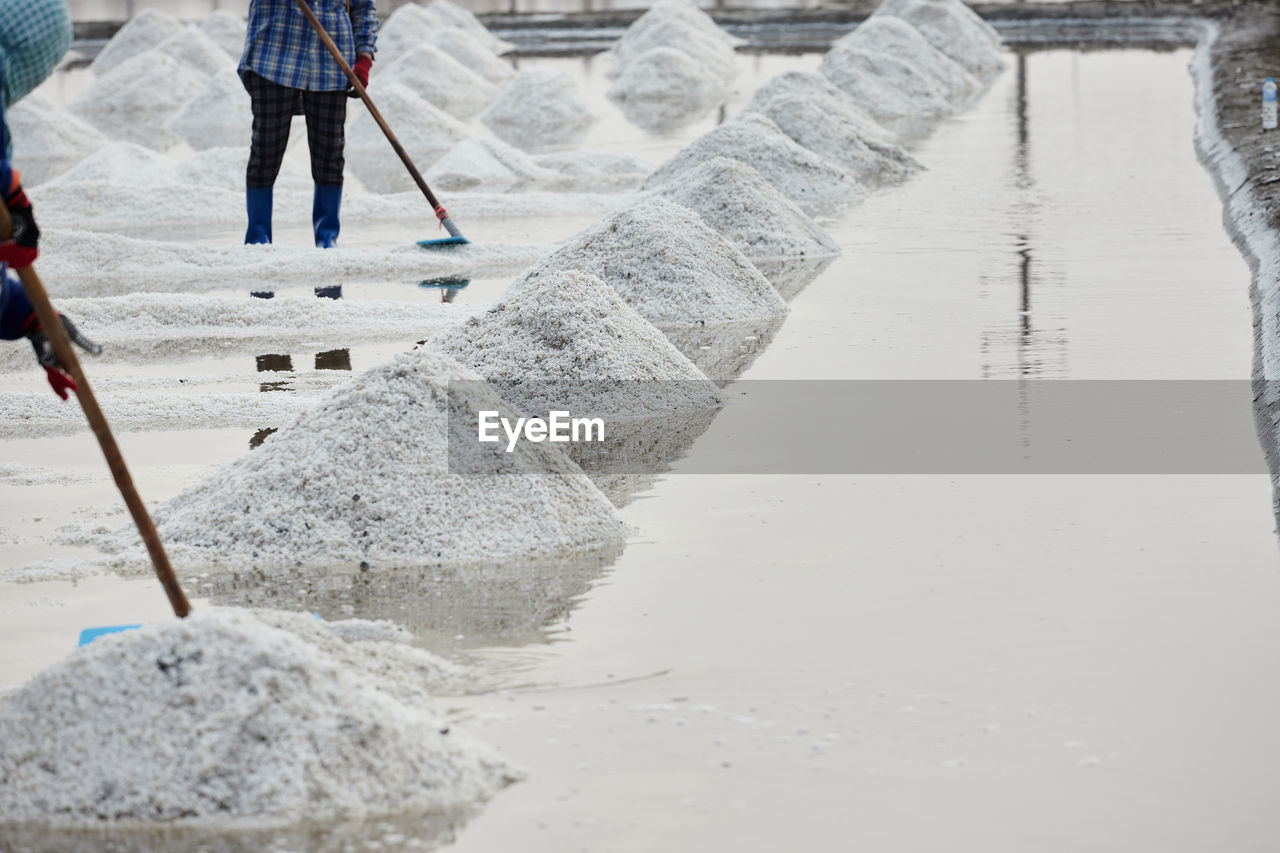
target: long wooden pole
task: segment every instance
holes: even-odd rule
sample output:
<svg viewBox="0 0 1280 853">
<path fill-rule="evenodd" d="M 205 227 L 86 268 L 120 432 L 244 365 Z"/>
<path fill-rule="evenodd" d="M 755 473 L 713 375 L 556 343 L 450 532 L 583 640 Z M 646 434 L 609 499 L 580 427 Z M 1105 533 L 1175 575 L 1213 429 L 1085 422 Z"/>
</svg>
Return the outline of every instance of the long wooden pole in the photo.
<svg viewBox="0 0 1280 853">
<path fill-rule="evenodd" d="M 432 207 L 434 212 L 451 236 L 461 238 L 461 234 L 428 186 L 425 180 L 378 110 L 352 68 L 305 0 L 294 0 L 297 6 L 344 73 L 414 180 Z"/>
<path fill-rule="evenodd" d="M 147 548 L 157 575 L 167 595 L 175 614 L 181 619 L 191 613 L 191 607 L 170 564 L 153 522 L 136 489 L 118 446 L 92 391 L 67 334 L 33 266 L 16 271 L 58 360 L 77 384 L 76 396 L 100 445 L 116 484 Z M 12 232 L 12 221 L 7 208 L 0 202 L 0 233 L 5 240 Z"/>
</svg>

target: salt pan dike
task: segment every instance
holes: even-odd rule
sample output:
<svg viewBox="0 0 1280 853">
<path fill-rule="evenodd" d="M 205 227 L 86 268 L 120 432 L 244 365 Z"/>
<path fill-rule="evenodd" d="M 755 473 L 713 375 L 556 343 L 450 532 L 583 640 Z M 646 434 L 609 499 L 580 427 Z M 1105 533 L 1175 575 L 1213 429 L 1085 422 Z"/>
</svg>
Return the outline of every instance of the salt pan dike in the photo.
<svg viewBox="0 0 1280 853">
<path fill-rule="evenodd" d="M 282 840 L 313 850 L 343 850 L 352 838 L 371 837 L 370 819 L 414 814 L 428 838 L 433 819 L 447 829 L 457 825 L 523 772 L 446 721 L 425 687 L 457 672 L 457 667 L 407 646 L 393 627 L 369 623 L 322 625 L 308 615 L 201 609 L 188 618 L 99 638 L 0 699 L 0 837 L 18 840 L 23 851 L 152 850 L 178 843 L 185 848 L 254 849 L 235 845 L 237 831 L 256 834 L 262 849 L 278 849 Z M 92 833 L 107 824 L 113 829 L 108 844 Z M 163 827 L 167 842 L 148 833 Z"/>
<path fill-rule="evenodd" d="M 419 350 L 363 373 L 314 405 L 251 452 L 153 509 L 157 527 L 175 564 L 229 571 L 260 569 L 268 572 L 389 570 L 416 567 L 499 563 L 503 561 L 583 555 L 620 548 L 627 531 L 608 500 L 557 445 L 523 442 L 510 454 L 498 445 L 476 442 L 480 411 L 495 411 L 513 422 L 520 416 L 475 374 L 448 357 Z M 100 537 L 95 544 L 114 555 L 115 568 L 145 571 L 149 563 L 133 528 Z"/>
</svg>

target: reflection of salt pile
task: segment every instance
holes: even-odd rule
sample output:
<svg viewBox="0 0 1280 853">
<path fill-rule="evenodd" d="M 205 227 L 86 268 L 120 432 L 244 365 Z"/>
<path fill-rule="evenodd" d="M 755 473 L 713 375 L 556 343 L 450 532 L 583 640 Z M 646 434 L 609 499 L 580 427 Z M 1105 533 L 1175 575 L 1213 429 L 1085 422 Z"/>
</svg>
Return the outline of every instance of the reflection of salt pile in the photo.
<svg viewBox="0 0 1280 853">
<path fill-rule="evenodd" d="M 567 270 L 580 270 L 601 278 L 643 317 L 660 329 L 690 360 L 714 378 L 723 378 L 724 352 L 716 347 L 723 324 L 737 324 L 735 330 L 770 327 L 786 314 L 786 306 L 772 286 L 741 252 L 710 228 L 694 212 L 658 197 L 645 199 L 598 222 L 578 234 L 511 285 L 516 292 L 540 278 Z M 736 353 L 739 344 L 735 337 L 727 346 Z"/>
<path fill-rule="evenodd" d="M 481 188 L 489 190 L 505 190 L 540 179 L 545 180 L 553 176 L 550 171 L 539 166 L 525 153 L 496 139 L 475 137 L 461 141 L 435 163 L 427 173 L 426 177 L 430 184 L 451 191 Z"/>
<path fill-rule="evenodd" d="M 673 129 L 694 120 L 724 100 L 728 93 L 728 85 L 736 73 L 734 45 L 740 41 L 721 31 L 708 15 L 686 0 L 660 0 L 634 22 L 608 52 L 613 62 L 606 76 L 616 78 L 607 95 L 620 106 L 630 121 L 649 130 Z"/>
<path fill-rule="evenodd" d="M 683 51 L 672 47 L 658 47 L 641 54 L 626 64 L 608 91 L 608 97 L 618 104 L 632 123 L 649 130 L 674 129 L 696 119 L 724 100 L 727 93 L 726 85 L 700 62 Z"/>
<path fill-rule="evenodd" d="M 980 79 L 990 78 L 1004 67 L 1005 61 L 1002 55 L 1002 41 L 995 29 L 959 0 L 885 0 L 876 10 L 876 15 L 889 15 L 901 18 L 916 28 L 933 47 L 945 54 Z"/>
<path fill-rule="evenodd" d="M 920 33 L 901 19 L 886 15 L 874 16 L 834 43 L 821 64 L 820 71 L 880 122 L 933 117 L 949 114 L 962 106 L 962 100 L 976 91 L 979 85 L 976 79 L 955 62 L 930 45 Z"/>
<path fill-rule="evenodd" d="M 508 62 L 501 59 L 488 49 L 486 45 L 468 31 L 455 28 L 444 29 L 438 28 L 429 31 L 426 35 L 426 43 L 433 45 L 451 56 L 469 70 L 483 77 L 491 83 L 502 85 L 509 81 L 516 75 L 516 71 Z"/>
<path fill-rule="evenodd" d="M 83 117 L 108 136 L 133 142 L 159 150 L 165 150 L 177 142 L 178 138 L 164 126 L 170 116 L 204 89 L 207 79 L 200 73 L 165 54 L 153 51 L 126 60 L 98 79 L 85 91 L 69 104 L 71 111 Z"/>
<path fill-rule="evenodd" d="M 31 188 L 59 175 L 108 142 L 96 128 L 36 93 L 31 93 L 8 110 L 6 117 L 9 123 L 13 141 L 15 163 L 20 164 L 24 183 Z"/>
<path fill-rule="evenodd" d="M 205 75 L 212 75 L 233 65 L 232 57 L 200 29 L 194 26 L 186 26 L 159 44 L 155 50 L 168 55 Z"/>
<path fill-rule="evenodd" d="M 459 810 L 481 803 L 519 775 L 488 749 L 445 726 L 432 710 L 396 692 L 390 681 L 323 647 L 342 640 L 337 634 L 321 645 L 240 611 L 198 612 L 186 619 L 103 637 L 37 676 L 0 702 L 0 814 L 10 821 L 50 820 L 65 826 L 132 820 L 186 824 L 255 821 L 278 825 L 309 819 L 347 819 L 417 810 Z"/>
<path fill-rule="evenodd" d="M 502 54 L 514 49 L 513 45 L 498 38 L 488 31 L 473 13 L 447 0 L 434 0 L 425 10 L 427 18 L 441 27 L 462 30 L 479 41 L 495 54 Z"/>
<path fill-rule="evenodd" d="M 918 163 L 904 150 L 896 146 L 891 150 L 867 142 L 858 131 L 858 125 L 846 120 L 841 112 L 830 110 L 826 105 L 802 96 L 783 96 L 772 99 L 758 108 L 759 112 L 770 119 L 788 136 L 802 146 L 821 155 L 838 164 L 863 185 L 874 186 L 899 180 L 919 169 Z"/>
<path fill-rule="evenodd" d="M 395 83 L 384 84 L 378 83 L 376 97 L 379 111 L 394 130 L 399 141 L 419 169 L 425 169 L 447 152 L 455 143 L 471 135 L 471 131 L 461 122 L 424 100 L 402 85 Z M 346 136 L 347 168 L 370 190 L 381 193 L 413 190 L 416 186 L 379 127 L 366 110 L 360 110 L 350 122 Z"/>
<path fill-rule="evenodd" d="M 751 166 L 785 196 L 800 205 L 818 205 L 858 200 L 862 192 L 856 181 L 842 169 L 824 157 L 800 146 L 786 135 L 769 118 L 749 112 L 723 124 L 693 141 L 656 170 L 643 184 L 646 189 L 668 184 L 684 173 L 715 157 L 726 157 L 739 160 Z"/>
<path fill-rule="evenodd" d="M 839 247 L 816 223 L 763 179 L 756 170 L 736 160 L 715 158 L 680 176 L 679 180 L 656 190 L 660 195 L 695 212 L 709 226 L 739 249 L 783 293 L 790 289 L 778 285 L 795 281 L 794 270 L 813 267 L 839 253 Z"/>
<path fill-rule="evenodd" d="M 523 69 L 500 93 L 478 118 L 505 142 L 529 151 L 567 144 L 583 134 L 594 118 L 575 81 L 565 73 L 546 68 Z"/>
<path fill-rule="evenodd" d="M 380 568 L 473 563 L 580 553 L 620 545 L 625 528 L 607 501 L 558 447 L 523 442 L 512 454 L 497 445 L 476 443 L 478 409 L 497 410 L 514 420 L 516 414 L 472 373 L 445 356 L 417 351 L 366 372 L 335 391 L 271 437 L 261 447 L 156 508 L 157 526 L 176 563 L 290 569 L 300 564 L 314 568 L 352 568 L 366 562 Z M 125 530 L 104 543 L 136 542 L 136 536 Z"/>
<path fill-rule="evenodd" d="M 168 122 L 168 128 L 196 150 L 218 147 L 248 147 L 250 143 L 252 120 L 252 112 L 250 99 L 235 68 L 227 67 L 213 76 L 203 90 L 183 106 Z"/>
<path fill-rule="evenodd" d="M 204 19 L 199 26 L 202 31 L 231 57 L 238 58 L 243 52 L 246 33 L 246 23 L 242 18 L 224 10 L 215 10 Z"/>
<path fill-rule="evenodd" d="M 488 310 L 433 341 L 433 346 L 475 370 L 522 413 L 546 417 L 551 410 L 569 411 L 576 417 L 601 417 L 607 425 L 604 444 L 570 444 L 568 450 L 587 470 L 614 474 L 661 465 L 687 447 L 686 438 L 697 436 L 723 402 L 717 388 L 653 326 L 624 301 L 617 291 L 595 276 L 575 269 L 535 277 Z"/>
<path fill-rule="evenodd" d="M 497 96 L 497 88 L 487 80 L 466 68 L 450 55 L 436 47 L 424 44 L 410 50 L 383 70 L 371 87 L 371 93 L 376 97 L 383 87 L 393 82 L 402 84 L 420 97 L 453 116 L 464 119 L 476 115 Z"/>
<path fill-rule="evenodd" d="M 100 78 L 125 61 L 148 51 L 157 46 L 166 39 L 178 33 L 184 27 L 175 16 L 146 7 L 132 17 L 108 42 L 93 60 L 91 68 Z"/>
</svg>

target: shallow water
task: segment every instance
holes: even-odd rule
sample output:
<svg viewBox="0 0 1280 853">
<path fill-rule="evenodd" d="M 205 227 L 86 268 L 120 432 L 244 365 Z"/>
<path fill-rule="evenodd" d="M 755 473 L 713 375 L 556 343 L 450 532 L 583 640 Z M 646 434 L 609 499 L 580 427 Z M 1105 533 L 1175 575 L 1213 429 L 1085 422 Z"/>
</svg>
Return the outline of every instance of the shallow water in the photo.
<svg viewBox="0 0 1280 853">
<path fill-rule="evenodd" d="M 1271 849 L 1280 835 L 1268 785 L 1280 755 L 1280 692 L 1262 673 L 1280 645 L 1280 585 L 1267 476 L 674 476 L 655 481 L 623 513 L 639 533 L 600 579 L 575 577 L 552 620 L 473 650 L 492 692 L 450 699 L 454 717 L 532 772 L 459 833 L 460 850 L 852 849 L 989 850 Z M 1247 379 L 1252 355 L 1247 269 L 1223 233 L 1213 184 L 1194 159 L 1189 51 L 1037 52 L 1012 65 L 972 111 L 944 124 L 914 151 L 929 171 L 826 223 L 846 253 L 794 298 L 790 317 L 744 378 Z M 96 578 L 78 583 L 0 584 L 0 684 L 17 682 L 68 653 L 81 626 L 163 618 L 167 605 L 154 582 Z M 116 498 L 84 433 L 71 439 L 5 440 L 0 465 L 36 466 L 74 481 L 24 486 L 0 479 L 5 568 L 71 550 L 45 545 L 59 523 L 100 517 Z M 144 497 L 155 503 L 245 449 L 251 429 L 123 434 L 121 442 Z M 650 138 L 614 119 L 597 126 L 590 144 L 660 158 L 690 137 Z M 780 57 L 738 81 L 747 94 L 770 74 L 817 60 L 816 56 Z M 516 224 L 520 241 L 566 237 L 578 222 Z M 580 74 L 600 97 L 603 69 L 577 60 L 536 59 Z M 355 371 L 382 359 L 397 346 L 349 349 Z M 699 444 L 709 446 L 741 416 L 730 403 Z M 316 353 L 297 351 L 291 364 L 308 369 Z M 504 221 L 477 230 L 506 234 Z"/>
</svg>

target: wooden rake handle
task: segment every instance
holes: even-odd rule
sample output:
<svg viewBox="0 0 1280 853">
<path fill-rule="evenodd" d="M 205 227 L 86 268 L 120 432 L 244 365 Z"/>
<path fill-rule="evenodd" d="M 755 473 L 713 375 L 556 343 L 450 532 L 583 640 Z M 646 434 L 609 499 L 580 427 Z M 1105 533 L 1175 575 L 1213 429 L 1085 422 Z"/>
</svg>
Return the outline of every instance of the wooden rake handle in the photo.
<svg viewBox="0 0 1280 853">
<path fill-rule="evenodd" d="M 167 595 L 175 614 L 181 619 L 191 613 L 191 607 L 170 564 L 153 522 L 136 489 L 118 446 L 92 391 L 67 334 L 34 267 L 29 266 L 16 271 L 46 335 L 58 360 L 77 384 L 76 396 L 100 445 L 116 484 L 151 557 L 157 575 Z M 8 239 L 12 232 L 12 221 L 7 207 L 0 202 L 0 239 Z"/>
</svg>

